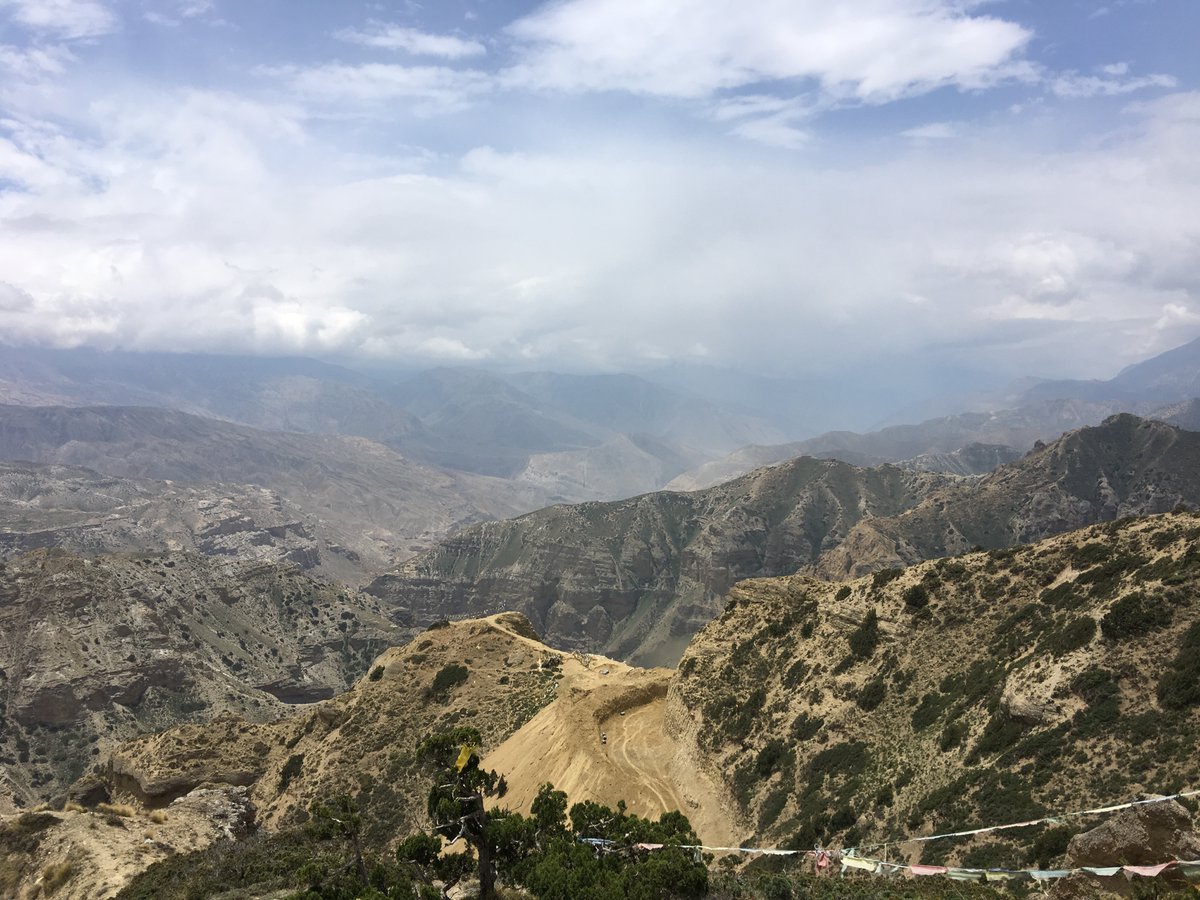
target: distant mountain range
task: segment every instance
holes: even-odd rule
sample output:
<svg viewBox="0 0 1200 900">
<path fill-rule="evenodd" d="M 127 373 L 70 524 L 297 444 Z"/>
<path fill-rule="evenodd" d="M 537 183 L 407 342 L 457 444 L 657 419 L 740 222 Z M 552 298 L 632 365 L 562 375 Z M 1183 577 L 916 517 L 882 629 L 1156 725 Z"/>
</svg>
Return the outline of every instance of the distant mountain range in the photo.
<svg viewBox="0 0 1200 900">
<path fill-rule="evenodd" d="M 509 609 L 524 612 L 552 641 L 575 647 L 590 647 L 640 663 L 672 664 L 697 628 L 720 611 L 724 596 L 736 580 L 808 571 L 841 578 L 979 547 L 1000 548 L 1123 516 L 1167 511 L 1180 504 L 1200 505 L 1200 434 L 1121 414 L 1096 427 L 1080 429 L 982 478 L 960 478 L 893 467 L 859 468 L 840 461 L 801 457 L 695 493 L 659 492 L 625 501 L 553 507 L 506 522 L 485 523 L 467 528 L 370 585 L 368 591 L 417 624 L 445 617 L 478 615 Z"/>
<path fill-rule="evenodd" d="M 366 375 L 315 360 L 0 348 L 0 402 L 25 406 L 138 406 L 170 409 L 267 430 L 368 438 L 427 465 L 530 483 L 554 500 L 610 499 L 655 489 L 686 469 L 746 444 L 781 441 L 785 433 L 761 419 L 631 375 L 579 375 L 532 373 L 503 376 L 479 370 L 436 369 L 397 379 Z"/>
<path fill-rule="evenodd" d="M 866 433 L 835 431 L 802 441 L 771 445 L 751 445 L 682 473 L 665 486 L 671 490 L 697 490 L 734 478 L 754 469 L 799 456 L 832 457 L 859 465 L 890 463 L 921 468 L 944 464 L 940 471 L 979 475 L 991 470 L 1005 456 L 1012 458 L 1030 449 L 1038 441 L 1052 440 L 1067 430 L 1097 424 L 1116 412 L 1130 412 L 1148 416 L 1187 428 L 1200 425 L 1200 414 L 1190 402 L 1200 394 L 1200 339 L 1125 369 L 1109 381 L 1031 381 L 1006 398 L 1006 408 L 938 417 L 911 425 L 897 425 Z M 955 459 L 944 458 L 974 444 L 991 444 L 1010 448 L 995 457 L 977 453 Z"/>
<path fill-rule="evenodd" d="M 210 498 L 239 496 L 247 484 L 270 489 L 310 523 L 307 528 L 327 545 L 341 547 L 338 561 L 327 557 L 314 565 L 328 564 L 345 580 L 358 581 L 426 546 L 455 528 L 476 521 L 512 515 L 545 505 L 547 495 L 537 488 L 510 481 L 434 468 L 409 459 L 387 446 L 357 437 L 265 431 L 175 411 L 144 407 L 32 407 L 0 406 L 0 460 L 82 467 L 119 478 L 166 480 L 206 486 Z"/>
</svg>

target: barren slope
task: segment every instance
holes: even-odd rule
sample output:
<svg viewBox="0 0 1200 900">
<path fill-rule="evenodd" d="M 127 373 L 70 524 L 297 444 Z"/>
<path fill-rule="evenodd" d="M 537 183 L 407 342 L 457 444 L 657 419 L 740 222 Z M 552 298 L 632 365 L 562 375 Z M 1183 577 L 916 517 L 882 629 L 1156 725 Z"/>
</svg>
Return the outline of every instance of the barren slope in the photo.
<svg viewBox="0 0 1200 900">
<path fill-rule="evenodd" d="M 724 845 L 737 840 L 741 832 L 730 814 L 731 800 L 723 787 L 679 758 L 677 740 L 665 728 L 666 694 L 673 671 L 635 668 L 613 660 L 576 654 L 564 658 L 563 677 L 555 700 L 485 757 L 482 764 L 504 774 L 510 790 L 497 804 L 527 813 L 540 786 L 548 782 L 567 793 L 570 803 L 592 800 L 614 808 L 623 799 L 631 812 L 654 819 L 665 811 L 683 811 L 705 843 Z"/>
</svg>

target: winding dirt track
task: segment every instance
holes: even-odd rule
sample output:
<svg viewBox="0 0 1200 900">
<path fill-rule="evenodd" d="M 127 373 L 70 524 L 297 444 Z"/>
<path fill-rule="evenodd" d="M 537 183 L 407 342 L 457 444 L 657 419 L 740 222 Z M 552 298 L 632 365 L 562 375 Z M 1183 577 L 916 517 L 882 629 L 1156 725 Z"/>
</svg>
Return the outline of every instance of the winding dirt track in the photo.
<svg viewBox="0 0 1200 900">
<path fill-rule="evenodd" d="M 665 728 L 666 694 L 673 671 L 662 669 L 639 669 L 598 657 L 586 669 L 577 659 L 563 655 L 563 677 L 558 685 L 557 698 L 482 760 L 484 765 L 504 774 L 510 789 L 499 804 L 527 812 L 541 784 L 548 782 L 567 793 L 570 803 L 591 800 L 611 806 L 624 799 L 630 812 L 655 819 L 665 811 L 686 813 L 704 842 L 725 844 L 737 840 L 737 829 L 725 806 L 722 792 L 709 778 L 680 762 L 679 746 Z M 542 652 L 545 646 L 531 642 Z"/>
<path fill-rule="evenodd" d="M 663 727 L 666 701 L 661 698 L 630 710 L 623 716 L 613 716 L 602 722 L 602 728 L 607 734 L 607 756 L 622 773 L 627 784 L 637 785 L 648 804 L 652 796 L 657 813 L 686 809 L 672 782 L 666 761 L 671 749 Z"/>
</svg>

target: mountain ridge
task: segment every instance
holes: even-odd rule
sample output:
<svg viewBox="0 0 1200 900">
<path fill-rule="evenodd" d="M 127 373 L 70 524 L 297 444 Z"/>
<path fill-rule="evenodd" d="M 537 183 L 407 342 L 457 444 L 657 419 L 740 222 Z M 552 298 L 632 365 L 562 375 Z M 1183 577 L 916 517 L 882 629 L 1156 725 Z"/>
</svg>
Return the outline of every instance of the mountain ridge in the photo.
<svg viewBox="0 0 1200 900">
<path fill-rule="evenodd" d="M 433 549 L 372 582 L 367 589 L 411 621 L 489 613 L 507 606 L 524 612 L 548 637 L 567 646 L 597 649 L 633 661 L 668 663 L 704 621 L 717 614 L 731 585 L 742 578 L 778 576 L 806 570 L 837 579 L 982 546 L 1001 547 L 1128 514 L 1166 511 L 1181 503 L 1200 505 L 1200 434 L 1122 414 L 1102 426 L 1077 430 L 986 477 L 966 478 L 908 471 L 889 466 L 864 470 L 836 460 L 796 459 L 696 493 L 658 492 L 623 502 L 553 507 L 508 522 L 488 523 L 462 530 Z M 1070 458 L 1079 459 L 1080 469 L 1070 471 Z"/>
</svg>

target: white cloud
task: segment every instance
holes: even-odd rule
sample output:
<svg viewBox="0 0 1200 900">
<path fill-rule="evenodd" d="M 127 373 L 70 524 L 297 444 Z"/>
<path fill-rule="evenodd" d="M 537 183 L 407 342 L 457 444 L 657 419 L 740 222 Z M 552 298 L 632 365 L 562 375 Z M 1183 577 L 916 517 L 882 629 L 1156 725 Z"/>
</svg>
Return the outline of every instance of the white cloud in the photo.
<svg viewBox="0 0 1200 900">
<path fill-rule="evenodd" d="M 946 140 L 956 137 L 958 133 L 958 128 L 954 123 L 946 122 L 934 122 L 902 131 L 901 135 L 920 142 Z"/>
<path fill-rule="evenodd" d="M 1011 120 L 971 142 L 927 142 L 920 150 L 869 164 L 841 158 L 835 147 L 797 157 L 703 153 L 696 143 L 610 130 L 608 144 L 584 152 L 508 153 L 480 147 L 454 164 L 404 152 L 404 160 L 360 159 L 292 108 L 201 92 L 145 92 L 92 104 L 73 130 L 19 118 L 1 123 L 0 170 L 21 186 L 0 195 L 0 332 L 6 339 L 143 348 L 384 355 L 415 360 L 485 360 L 537 366 L 623 367 L 658 358 L 687 358 L 703 345 L 711 362 L 793 365 L 842 370 L 890 353 L 959 346 L 1001 370 L 1075 374 L 1118 365 L 1193 336 L 1200 282 L 1194 262 L 1200 243 L 1200 95 L 1175 95 L 1131 108 L 1126 129 L 1074 152 L 1032 154 Z M 731 128 L 791 110 L 749 100 L 723 120 Z M 1160 342 L 1149 348 L 1128 339 L 1133 331 Z"/>
<path fill-rule="evenodd" d="M 311 67 L 284 67 L 260 70 L 265 74 L 283 78 L 299 97 L 322 104 L 352 103 L 369 105 L 401 100 L 413 101 L 412 111 L 419 115 L 432 115 L 456 111 L 468 107 L 475 99 L 493 89 L 490 79 L 481 72 L 438 66 L 409 66 L 390 64 L 366 64 L 358 65 L 328 64 Z"/>
<path fill-rule="evenodd" d="M 740 123 L 732 128 L 731 133 L 740 137 L 763 144 L 784 149 L 797 150 L 802 149 L 810 143 L 812 134 L 794 124 L 794 120 L 784 114 L 766 117 L 756 118 Z"/>
<path fill-rule="evenodd" d="M 1123 95 L 1150 88 L 1170 89 L 1177 87 L 1177 78 L 1164 74 L 1154 74 L 1124 79 L 1117 77 L 1103 78 L 1103 77 L 1067 72 L 1050 78 L 1048 83 L 1051 91 L 1059 97 L 1070 99 Z"/>
<path fill-rule="evenodd" d="M 166 27 L 178 27 L 191 20 L 203 19 L 214 25 L 229 23 L 216 16 L 216 5 L 214 0 L 144 0 L 148 5 L 143 14 L 144 18 L 151 23 Z"/>
<path fill-rule="evenodd" d="M 14 21 L 31 30 L 69 40 L 93 38 L 112 32 L 117 26 L 117 17 L 101 0 L 0 0 L 0 10 L 8 9 Z"/>
<path fill-rule="evenodd" d="M 1129 64 L 1126 62 L 1120 62 L 1101 66 L 1100 71 L 1107 75 L 1114 76 L 1122 76 L 1127 74 L 1129 70 Z"/>
<path fill-rule="evenodd" d="M 373 21 L 367 29 L 343 29 L 334 34 L 340 40 L 370 47 L 403 51 L 417 56 L 432 56 L 454 60 L 483 55 L 487 50 L 480 42 L 451 35 L 430 34 L 416 29 Z"/>
<path fill-rule="evenodd" d="M 22 47 L 0 44 L 0 70 L 6 71 L 11 77 L 23 81 L 34 81 L 63 74 L 69 64 L 76 61 L 76 57 L 67 47 L 55 45 Z"/>
<path fill-rule="evenodd" d="M 948 0 L 680 0 L 670 3 L 645 3 L 628 0 L 568 0 L 541 8 L 510 26 L 509 33 L 524 45 L 524 59 L 508 73 L 509 82 L 531 87 L 575 91 L 619 90 L 672 97 L 703 98 L 727 89 L 780 82 L 813 81 L 830 97 L 880 103 L 952 84 L 964 88 L 984 87 L 999 78 L 1028 77 L 1030 71 L 1013 60 L 1032 36 L 1023 26 L 994 17 L 970 14 L 963 3 Z"/>
</svg>

